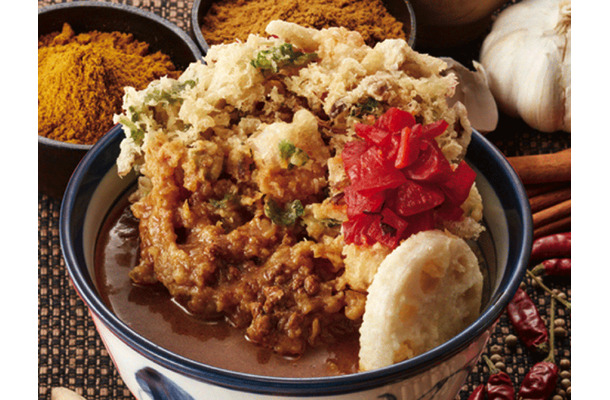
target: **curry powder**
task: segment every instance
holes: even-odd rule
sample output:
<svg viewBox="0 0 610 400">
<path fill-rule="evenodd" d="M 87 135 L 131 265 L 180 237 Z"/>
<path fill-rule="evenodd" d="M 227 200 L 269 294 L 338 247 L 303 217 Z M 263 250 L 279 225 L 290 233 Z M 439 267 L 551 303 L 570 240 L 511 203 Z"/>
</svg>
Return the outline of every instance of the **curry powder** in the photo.
<svg viewBox="0 0 610 400">
<path fill-rule="evenodd" d="M 360 33 L 367 44 L 372 47 L 378 42 L 391 38 L 397 38 L 406 39 L 403 24 L 389 13 L 381 0 L 223 0 L 213 3 L 202 22 L 201 30 L 204 37 L 209 44 L 227 43 L 239 39 L 244 42 L 250 33 L 258 34 L 264 36 L 267 24 L 273 20 L 282 20 L 317 29 L 342 26 Z"/>
<path fill-rule="evenodd" d="M 83 144 L 93 144 L 113 126 L 112 116 L 121 110 L 124 87 L 131 86 L 139 90 L 144 89 L 150 82 L 163 76 L 178 77 L 180 72 L 176 70 L 168 55 L 158 52 L 149 55 L 147 43 L 135 40 L 132 35 L 118 32 L 103 32 L 93 31 L 76 35 L 67 22 L 59 33 L 54 33 L 40 37 L 38 45 L 38 125 L 39 135 L 65 142 Z"/>
</svg>

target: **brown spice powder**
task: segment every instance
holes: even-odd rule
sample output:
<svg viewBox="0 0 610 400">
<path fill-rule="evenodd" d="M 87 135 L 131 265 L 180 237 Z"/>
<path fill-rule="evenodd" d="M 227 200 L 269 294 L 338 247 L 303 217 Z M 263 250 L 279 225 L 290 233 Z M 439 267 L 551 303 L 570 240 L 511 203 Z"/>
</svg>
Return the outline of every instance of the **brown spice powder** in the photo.
<svg viewBox="0 0 610 400">
<path fill-rule="evenodd" d="M 68 24 L 64 24 L 62 32 L 45 35 L 39 39 L 38 48 L 38 123 L 39 135 L 64 142 L 84 144 L 93 144 L 113 126 L 112 116 L 121 111 L 124 88 L 129 85 L 141 91 L 152 81 L 166 75 L 175 78 L 180 74 L 175 68 L 168 56 L 159 52 L 149 54 L 147 43 L 135 40 L 132 35 L 118 32 L 100 32 L 94 31 L 76 35 Z"/>
<path fill-rule="evenodd" d="M 278 2 L 274 0 L 222 0 L 213 4 L 204 18 L 201 29 L 204 37 L 209 44 L 229 43 L 237 39 L 245 41 L 250 33 L 265 35 L 265 28 L 270 21 L 279 19 L 318 29 L 341 26 L 360 32 L 368 46 L 374 46 L 377 42 L 390 38 L 401 38 L 406 40 L 403 24 L 394 18 L 387 10 L 381 0 L 306 0 L 285 0 Z"/>
</svg>

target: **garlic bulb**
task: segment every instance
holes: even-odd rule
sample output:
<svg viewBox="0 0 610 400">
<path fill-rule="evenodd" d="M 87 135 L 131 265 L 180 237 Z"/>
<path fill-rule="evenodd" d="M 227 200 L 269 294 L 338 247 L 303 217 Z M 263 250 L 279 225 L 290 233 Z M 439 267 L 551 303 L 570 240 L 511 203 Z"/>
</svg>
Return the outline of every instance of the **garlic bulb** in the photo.
<svg viewBox="0 0 610 400">
<path fill-rule="evenodd" d="M 510 116 L 520 117 L 532 128 L 546 132 L 561 130 L 571 132 L 571 0 L 525 0 L 502 11 L 495 22 L 490 33 L 484 41 L 481 51 L 480 60 L 488 75 L 490 88 L 500 109 Z"/>
</svg>

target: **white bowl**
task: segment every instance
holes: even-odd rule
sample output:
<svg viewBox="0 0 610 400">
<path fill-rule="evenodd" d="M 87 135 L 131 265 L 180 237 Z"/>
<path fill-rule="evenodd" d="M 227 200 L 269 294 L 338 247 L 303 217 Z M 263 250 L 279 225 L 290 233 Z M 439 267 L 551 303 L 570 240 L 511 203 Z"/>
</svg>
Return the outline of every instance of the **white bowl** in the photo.
<svg viewBox="0 0 610 400">
<path fill-rule="evenodd" d="M 88 307 L 100 335 L 124 382 L 139 400 L 152 399 L 288 399 L 306 398 L 313 399 L 454 399 L 485 347 L 497 320 L 517 289 L 525 271 L 530 253 L 532 238 L 531 214 L 525 192 L 517 176 L 501 153 L 478 133 L 474 131 L 467 162 L 478 172 L 477 184 L 483 198 L 486 232 L 478 242 L 487 266 L 485 276 L 487 280 L 482 311 L 478 319 L 449 341 L 421 355 L 385 368 L 356 374 L 315 378 L 280 378 L 234 372 L 196 362 L 162 348 L 139 334 L 116 316 L 102 300 L 94 283 L 93 259 L 96 239 L 106 215 L 118 199 L 135 186 L 135 175 L 120 179 L 117 175 L 115 162 L 124 133 L 118 125 L 99 141 L 87 154 L 77 168 L 69 183 L 62 203 L 60 219 L 60 237 L 62 249 L 73 285 Z"/>
</svg>

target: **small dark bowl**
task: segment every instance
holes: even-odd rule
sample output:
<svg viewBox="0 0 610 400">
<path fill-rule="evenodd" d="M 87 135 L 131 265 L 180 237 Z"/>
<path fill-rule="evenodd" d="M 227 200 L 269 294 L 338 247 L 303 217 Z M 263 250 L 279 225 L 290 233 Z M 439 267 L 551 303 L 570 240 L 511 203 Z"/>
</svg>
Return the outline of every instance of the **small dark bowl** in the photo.
<svg viewBox="0 0 610 400">
<path fill-rule="evenodd" d="M 149 43 L 151 52 L 161 51 L 170 57 L 177 69 L 184 70 L 190 63 L 202 59 L 202 54 L 198 47 L 188 34 L 170 22 L 150 12 L 131 6 L 91 1 L 58 4 L 38 9 L 38 36 L 61 31 L 63 25 L 66 21 L 77 34 L 94 30 L 110 32 L 117 31 L 133 34 L 134 38 Z M 61 198 L 72 172 L 86 152 L 92 147 L 91 145 L 71 144 L 38 136 L 38 190 L 52 197 Z"/>
<path fill-rule="evenodd" d="M 416 27 L 415 14 L 409 0 L 382 0 L 390 14 L 403 23 L 403 28 L 405 32 L 409 46 L 413 48 L 415 43 L 416 31 Z M 205 16 L 209 10 L 214 0 L 194 0 L 193 7 L 191 25 L 192 32 L 199 46 L 207 52 L 208 44 L 203 36 L 200 28 L 203 22 Z"/>
</svg>

